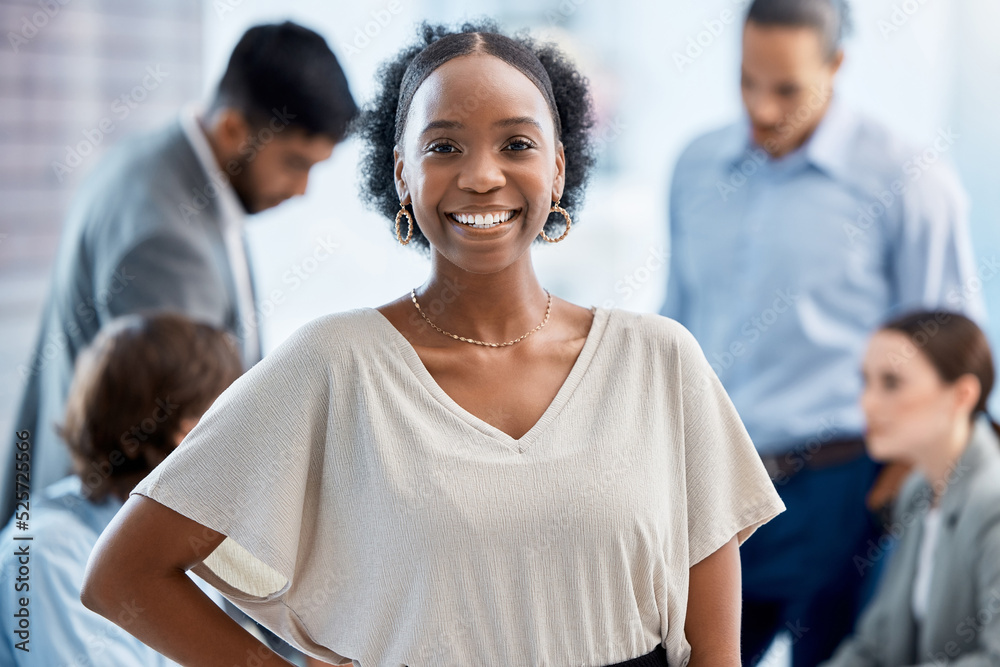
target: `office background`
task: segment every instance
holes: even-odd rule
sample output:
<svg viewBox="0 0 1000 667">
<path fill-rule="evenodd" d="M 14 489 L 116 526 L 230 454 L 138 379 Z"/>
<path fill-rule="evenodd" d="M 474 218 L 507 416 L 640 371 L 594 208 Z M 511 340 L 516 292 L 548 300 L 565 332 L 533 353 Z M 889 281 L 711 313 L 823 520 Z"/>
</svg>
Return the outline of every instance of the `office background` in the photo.
<svg viewBox="0 0 1000 667">
<path fill-rule="evenodd" d="M 509 30 L 523 29 L 561 44 L 591 79 L 598 110 L 599 164 L 584 207 L 566 242 L 534 251 L 543 285 L 576 303 L 656 311 L 666 288 L 667 187 L 677 155 L 693 136 L 739 117 L 739 54 L 744 0 L 667 1 L 637 0 L 355 0 L 349 2 L 310 0 L 0 0 L 0 426 L 5 432 L 11 428 L 53 263 L 61 223 L 71 197 L 105 150 L 124 137 L 166 123 L 186 101 L 206 100 L 239 36 L 254 23 L 290 18 L 322 32 L 342 62 L 357 100 L 369 99 L 378 63 L 411 40 L 419 20 L 454 22 L 471 17 L 492 16 Z M 914 143 L 914 160 L 949 160 L 955 165 L 970 199 L 973 240 L 984 280 L 970 289 L 983 290 L 991 316 L 989 332 L 994 348 L 1000 350 L 1000 282 L 993 267 L 1000 252 L 1000 122 L 1000 48 L 994 38 L 1000 19 L 1000 4 L 989 0 L 853 0 L 854 29 L 837 90 L 846 101 L 883 120 Z M 273 348 L 298 326 L 323 313 L 388 302 L 422 282 L 428 267 L 422 255 L 396 245 L 387 222 L 365 208 L 358 192 L 358 146 L 350 139 L 313 171 L 307 195 L 251 219 L 248 228 L 265 351 Z M 949 136 L 944 151 L 934 147 L 938 136 Z M 333 245 L 333 254 L 314 252 Z"/>
</svg>

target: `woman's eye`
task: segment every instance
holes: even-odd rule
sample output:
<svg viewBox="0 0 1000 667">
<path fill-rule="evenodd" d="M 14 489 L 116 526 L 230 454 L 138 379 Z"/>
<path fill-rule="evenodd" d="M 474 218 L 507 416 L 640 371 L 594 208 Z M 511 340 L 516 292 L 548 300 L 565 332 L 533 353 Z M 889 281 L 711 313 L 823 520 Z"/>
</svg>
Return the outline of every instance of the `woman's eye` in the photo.
<svg viewBox="0 0 1000 667">
<path fill-rule="evenodd" d="M 457 151 L 456 147 L 450 144 L 444 143 L 432 145 L 429 149 L 430 152 L 434 152 L 438 153 L 449 154 Z"/>
<path fill-rule="evenodd" d="M 514 152 L 521 152 L 531 148 L 535 145 L 533 143 L 527 140 L 518 139 L 510 142 L 506 147 Z"/>
</svg>

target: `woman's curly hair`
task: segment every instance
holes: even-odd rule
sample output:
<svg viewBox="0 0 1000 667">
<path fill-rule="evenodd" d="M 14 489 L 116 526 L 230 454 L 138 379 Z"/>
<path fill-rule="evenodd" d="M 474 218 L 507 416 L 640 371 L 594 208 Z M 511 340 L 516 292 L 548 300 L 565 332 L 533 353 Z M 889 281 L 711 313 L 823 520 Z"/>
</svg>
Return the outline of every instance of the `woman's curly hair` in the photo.
<svg viewBox="0 0 1000 667">
<path fill-rule="evenodd" d="M 427 76 L 445 62 L 456 57 L 476 52 L 492 55 L 517 68 L 537 85 L 552 110 L 557 137 L 562 143 L 565 154 L 565 183 L 560 205 L 574 215 L 582 203 L 585 187 L 595 158 L 590 131 L 594 124 L 592 105 L 586 79 L 553 44 L 539 44 L 523 33 L 511 38 L 504 35 L 493 20 L 483 19 L 463 24 L 457 31 L 442 25 L 420 24 L 416 43 L 404 49 L 393 59 L 382 64 L 377 75 L 378 86 L 374 99 L 362 111 L 355 121 L 354 131 L 362 141 L 361 188 L 369 207 L 394 221 L 400 205 L 394 179 L 393 149 L 401 136 L 412 95 Z M 546 234 L 554 236 L 564 222 L 560 214 L 552 213 L 545 225 Z M 430 249 L 427 239 L 415 224 L 412 241 L 425 250 Z"/>
</svg>

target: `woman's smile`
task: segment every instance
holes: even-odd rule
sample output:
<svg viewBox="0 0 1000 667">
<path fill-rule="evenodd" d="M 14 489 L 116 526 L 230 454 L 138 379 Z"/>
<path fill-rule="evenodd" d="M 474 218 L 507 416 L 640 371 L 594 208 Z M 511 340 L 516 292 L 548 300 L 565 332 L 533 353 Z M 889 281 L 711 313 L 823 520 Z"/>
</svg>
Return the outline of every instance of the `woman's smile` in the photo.
<svg viewBox="0 0 1000 667">
<path fill-rule="evenodd" d="M 507 236 L 509 232 L 518 228 L 522 219 L 522 209 L 512 209 L 494 208 L 490 209 L 469 210 L 462 212 L 451 212 L 445 214 L 445 218 L 451 223 L 451 227 L 464 238 L 480 241 L 492 240 Z"/>
<path fill-rule="evenodd" d="M 521 209 L 492 209 L 477 211 L 453 212 L 446 215 L 455 221 L 467 226 L 472 226 L 478 228 L 490 228 L 512 220 L 517 217 Z"/>
</svg>

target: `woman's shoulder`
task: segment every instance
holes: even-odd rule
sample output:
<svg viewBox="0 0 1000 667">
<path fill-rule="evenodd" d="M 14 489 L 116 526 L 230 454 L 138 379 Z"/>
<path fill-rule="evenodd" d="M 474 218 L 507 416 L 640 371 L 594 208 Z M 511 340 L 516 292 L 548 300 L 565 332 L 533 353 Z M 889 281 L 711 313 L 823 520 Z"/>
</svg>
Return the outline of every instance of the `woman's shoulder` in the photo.
<svg viewBox="0 0 1000 667">
<path fill-rule="evenodd" d="M 637 312 L 614 308 L 606 310 L 609 320 L 616 323 L 616 328 L 623 341 L 648 345 L 660 351 L 675 350 L 681 354 L 703 356 L 701 349 L 693 335 L 681 324 L 675 320 L 655 313 Z"/>
<path fill-rule="evenodd" d="M 979 460 L 966 464 L 963 471 L 961 460 L 954 474 L 958 475 L 965 474 L 971 475 L 970 486 L 966 510 L 972 518 L 984 525 L 992 526 L 992 530 L 1000 530 L 1000 443 L 994 436 L 978 444 L 981 450 Z"/>
<path fill-rule="evenodd" d="M 383 331 L 379 321 L 382 316 L 373 308 L 358 308 L 352 310 L 325 314 L 302 325 L 291 333 L 275 350 L 292 349 L 302 352 L 312 351 L 331 352 L 348 347 L 353 348 L 360 344 L 373 344 L 383 339 L 379 334 Z"/>
<path fill-rule="evenodd" d="M 359 360 L 379 358 L 391 340 L 384 331 L 385 324 L 378 321 L 381 316 L 375 309 L 360 308 L 354 310 L 332 313 L 318 317 L 300 326 L 272 349 L 237 382 L 255 384 L 276 381 L 284 382 L 286 387 L 296 386 L 304 391 L 307 385 L 328 383 L 333 374 L 356 366 Z"/>
<path fill-rule="evenodd" d="M 1000 531 L 1000 441 L 987 423 L 981 422 L 976 425 L 975 434 L 966 452 L 954 465 L 949 474 L 948 487 L 941 505 L 950 507 L 949 513 L 955 512 L 960 524 L 967 528 L 961 532 L 973 539 L 984 529 L 991 531 Z M 923 473 L 916 469 L 905 482 L 900 492 L 896 519 L 901 521 L 905 512 L 922 516 L 933 500 L 934 490 Z M 955 504 L 952 495 L 957 493 L 961 503 Z"/>
<path fill-rule="evenodd" d="M 362 307 L 344 311 L 329 313 L 315 318 L 299 327 L 295 332 L 312 333 L 324 333 L 334 331 L 341 333 L 356 332 L 363 336 L 366 331 L 378 325 L 378 319 L 382 317 L 375 308 Z"/>
</svg>

